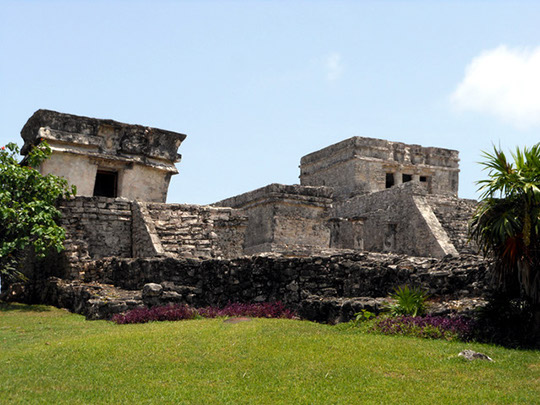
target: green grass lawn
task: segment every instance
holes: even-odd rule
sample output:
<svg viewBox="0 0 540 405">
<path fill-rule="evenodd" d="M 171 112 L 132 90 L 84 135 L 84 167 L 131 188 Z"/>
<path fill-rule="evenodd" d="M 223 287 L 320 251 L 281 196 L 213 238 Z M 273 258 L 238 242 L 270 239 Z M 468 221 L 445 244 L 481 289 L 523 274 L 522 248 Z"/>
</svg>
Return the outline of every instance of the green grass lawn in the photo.
<svg viewBox="0 0 540 405">
<path fill-rule="evenodd" d="M 392 404 L 454 404 L 540 403 L 540 352 L 511 350 L 493 346 L 375 335 L 303 321 L 260 319 L 233 324 L 217 319 L 154 323 L 138 325 L 117 325 L 104 321 L 87 321 L 82 317 L 49 306 L 0 305 L 0 404 L 18 403 L 69 404 L 85 403 L 132 404 L 353 404 L 357 403 Z M 468 362 L 456 356 L 465 347 L 480 351 L 494 358 L 495 362 Z"/>
</svg>

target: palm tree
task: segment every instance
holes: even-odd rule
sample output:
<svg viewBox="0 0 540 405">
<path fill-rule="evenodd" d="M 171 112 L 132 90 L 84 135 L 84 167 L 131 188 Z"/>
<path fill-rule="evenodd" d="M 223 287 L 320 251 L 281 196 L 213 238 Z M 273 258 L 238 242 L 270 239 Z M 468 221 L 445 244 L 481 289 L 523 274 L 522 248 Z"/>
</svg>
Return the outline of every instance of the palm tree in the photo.
<svg viewBox="0 0 540 405">
<path fill-rule="evenodd" d="M 530 148 L 517 149 L 512 155 L 514 161 L 510 163 L 502 151 L 494 147 L 493 153 L 482 152 L 486 162 L 481 163 L 488 172 L 488 179 L 477 182 L 481 194 L 480 203 L 470 223 L 470 234 L 484 256 L 494 259 L 493 273 L 496 284 L 507 293 L 525 298 L 535 307 L 538 317 L 540 305 L 540 143 Z"/>
</svg>

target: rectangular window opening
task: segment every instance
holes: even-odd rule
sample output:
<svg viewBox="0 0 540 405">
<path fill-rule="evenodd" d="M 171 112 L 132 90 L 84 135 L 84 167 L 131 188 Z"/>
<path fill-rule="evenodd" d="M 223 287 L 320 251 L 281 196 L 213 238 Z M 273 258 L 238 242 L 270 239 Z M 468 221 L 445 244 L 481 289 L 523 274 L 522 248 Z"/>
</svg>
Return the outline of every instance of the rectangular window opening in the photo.
<svg viewBox="0 0 540 405">
<path fill-rule="evenodd" d="M 427 176 L 420 176 L 420 182 L 427 182 L 428 179 Z"/>
<path fill-rule="evenodd" d="M 402 182 L 404 183 L 412 181 L 412 175 L 408 174 L 403 174 L 402 177 Z"/>
<path fill-rule="evenodd" d="M 392 173 L 386 173 L 386 188 L 392 188 L 390 187 L 394 186 L 394 174 Z"/>
<path fill-rule="evenodd" d="M 118 173 L 113 171 L 98 170 L 96 176 L 95 185 L 93 195 L 106 197 L 113 198 L 117 197 L 117 183 Z"/>
</svg>

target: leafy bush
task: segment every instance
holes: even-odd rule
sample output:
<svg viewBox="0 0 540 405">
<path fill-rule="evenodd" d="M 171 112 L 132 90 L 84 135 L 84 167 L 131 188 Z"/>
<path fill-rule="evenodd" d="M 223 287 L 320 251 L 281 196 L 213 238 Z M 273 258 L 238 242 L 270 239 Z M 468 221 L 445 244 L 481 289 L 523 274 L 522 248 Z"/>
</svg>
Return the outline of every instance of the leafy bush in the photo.
<svg viewBox="0 0 540 405">
<path fill-rule="evenodd" d="M 412 336 L 424 338 L 452 340 L 470 340 L 474 324 L 471 320 L 461 317 L 455 317 L 451 318 L 439 316 L 399 316 L 397 317 L 381 317 L 376 319 L 371 326 L 370 331 L 389 335 L 399 335 Z"/>
<path fill-rule="evenodd" d="M 393 316 L 420 316 L 425 314 L 426 309 L 426 305 L 425 303 L 428 295 L 418 287 L 409 288 L 408 286 L 402 286 L 396 288 L 390 296 L 395 302 L 388 305 L 389 312 Z"/>
<path fill-rule="evenodd" d="M 186 305 L 176 305 L 158 306 L 150 308 L 140 308 L 128 311 L 124 315 L 118 314 L 113 317 L 112 321 L 118 324 L 143 323 L 154 321 L 172 321 L 192 319 L 200 317 L 207 318 L 240 316 L 266 318 L 296 318 L 296 314 L 292 311 L 288 309 L 280 302 L 274 302 L 272 303 L 244 304 L 245 303 L 230 303 L 223 308 L 220 308 L 211 306 L 198 309 L 192 308 Z"/>
<path fill-rule="evenodd" d="M 59 198 L 67 198 L 76 194 L 75 186 L 69 186 L 65 179 L 50 174 L 43 177 L 36 168 L 52 153 L 50 148 L 44 141 L 33 148 L 19 165 L 19 147 L 13 143 L 0 147 L 0 275 L 9 280 L 13 280 L 23 278 L 20 267 L 24 255 L 27 248 L 32 248 L 38 258 L 43 258 L 49 253 L 50 249 L 62 250 L 66 232 L 57 224 L 61 213 L 56 209 L 55 204 Z"/>
<path fill-rule="evenodd" d="M 352 320 L 350 322 L 352 326 L 357 327 L 361 325 L 362 323 L 366 323 L 377 316 L 375 314 L 365 309 L 363 309 L 359 312 L 354 314 L 355 318 Z"/>
</svg>

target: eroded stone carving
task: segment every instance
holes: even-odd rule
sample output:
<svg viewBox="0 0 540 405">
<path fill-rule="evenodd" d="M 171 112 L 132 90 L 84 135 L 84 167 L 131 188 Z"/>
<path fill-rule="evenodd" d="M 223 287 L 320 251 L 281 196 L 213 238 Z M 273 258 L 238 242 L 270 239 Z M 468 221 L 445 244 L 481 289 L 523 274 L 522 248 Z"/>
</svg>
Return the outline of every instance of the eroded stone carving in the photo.
<svg viewBox="0 0 540 405">
<path fill-rule="evenodd" d="M 131 125 L 109 120 L 83 117 L 46 110 L 37 110 L 23 127 L 21 134 L 25 142 L 21 153 L 26 154 L 32 146 L 44 140 L 48 142 L 53 152 L 52 157 L 42 164 L 41 173 L 52 173 L 66 178 L 70 184 L 77 185 L 77 195 L 89 196 L 123 197 L 134 200 L 165 202 L 171 175 L 178 174 L 175 164 L 182 157 L 176 153 L 186 135 L 169 131 L 137 125 Z"/>
</svg>

